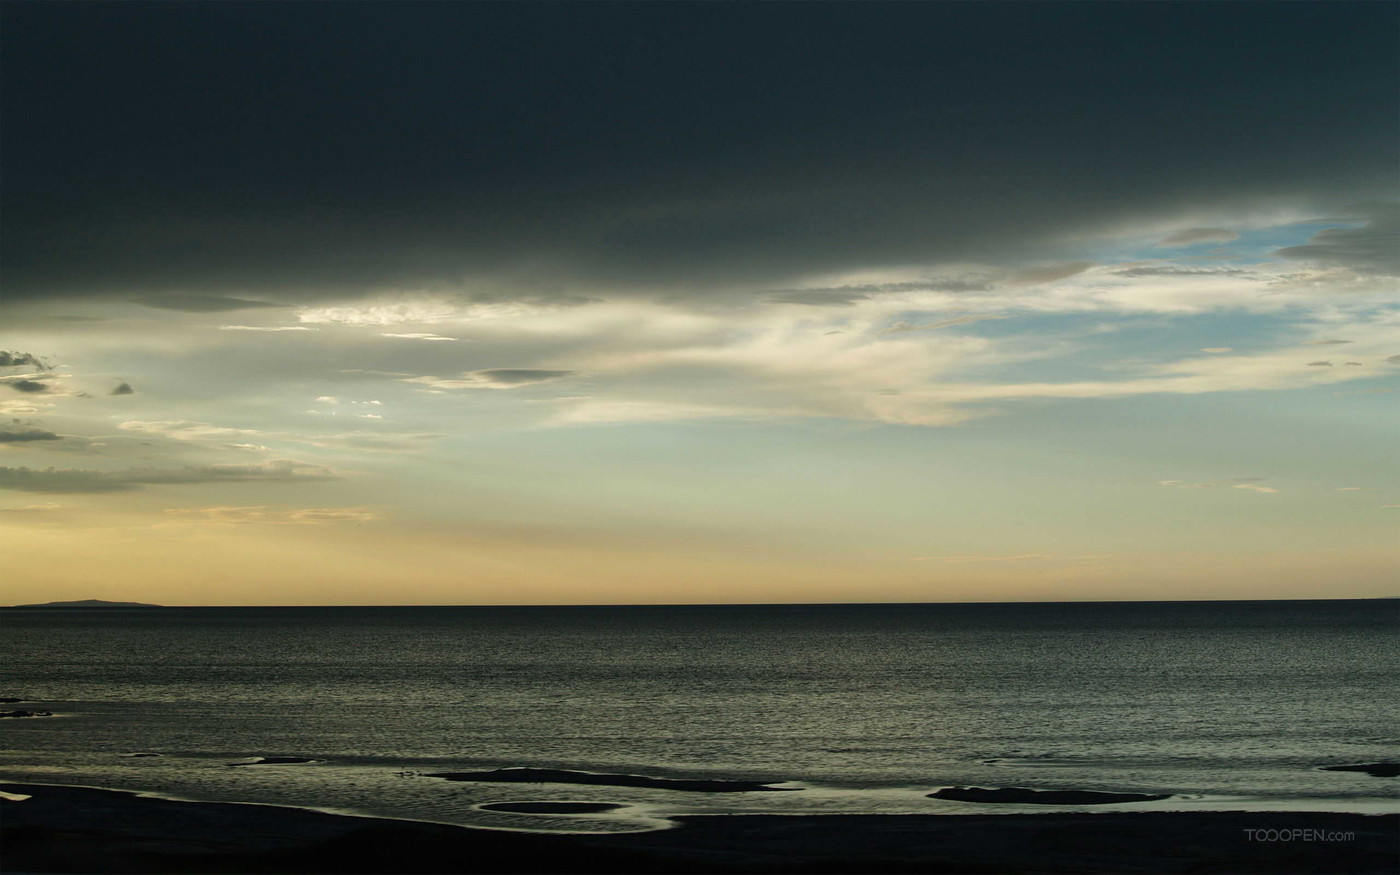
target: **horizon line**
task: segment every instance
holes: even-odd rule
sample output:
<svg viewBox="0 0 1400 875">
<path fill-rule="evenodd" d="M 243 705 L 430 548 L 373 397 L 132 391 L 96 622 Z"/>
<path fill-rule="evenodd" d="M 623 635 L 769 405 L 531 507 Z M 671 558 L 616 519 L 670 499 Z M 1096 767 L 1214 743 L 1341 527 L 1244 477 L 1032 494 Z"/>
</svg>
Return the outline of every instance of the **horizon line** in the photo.
<svg viewBox="0 0 1400 875">
<path fill-rule="evenodd" d="M 265 604 L 139 604 L 111 602 L 111 607 L 128 609 L 151 608 L 173 609 L 180 608 L 426 608 L 606 608 L 763 607 L 828 607 L 968 605 L 1096 604 L 1156 604 L 1339 601 L 1369 601 L 1400 600 L 1398 596 L 1259 598 L 1173 599 L 1085 599 L 1018 601 L 841 602 L 762 602 L 572 603 L 530 604 L 509 603 L 337 604 L 309 604 L 287 605 Z M 71 602 L 104 601 L 79 599 L 50 602 L 0 606 L 0 610 L 73 606 Z"/>
</svg>

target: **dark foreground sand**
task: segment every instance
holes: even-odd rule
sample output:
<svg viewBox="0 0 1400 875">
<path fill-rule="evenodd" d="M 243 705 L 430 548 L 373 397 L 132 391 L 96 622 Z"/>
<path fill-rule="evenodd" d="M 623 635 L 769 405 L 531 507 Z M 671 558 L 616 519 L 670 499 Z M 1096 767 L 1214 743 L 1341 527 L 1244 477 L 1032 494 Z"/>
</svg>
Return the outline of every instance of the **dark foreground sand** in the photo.
<svg viewBox="0 0 1400 875">
<path fill-rule="evenodd" d="M 3 801 L 3 854 L 0 869 L 6 872 L 145 873 L 1089 873 L 1393 873 L 1400 867 L 1400 815 L 1371 816 L 1331 813 L 1144 813 L 938 816 L 702 816 L 679 818 L 677 829 L 620 835 L 532 835 L 413 822 L 350 817 L 273 806 L 177 802 L 112 791 L 5 783 L 0 790 L 34 797 L 21 802 Z"/>
</svg>

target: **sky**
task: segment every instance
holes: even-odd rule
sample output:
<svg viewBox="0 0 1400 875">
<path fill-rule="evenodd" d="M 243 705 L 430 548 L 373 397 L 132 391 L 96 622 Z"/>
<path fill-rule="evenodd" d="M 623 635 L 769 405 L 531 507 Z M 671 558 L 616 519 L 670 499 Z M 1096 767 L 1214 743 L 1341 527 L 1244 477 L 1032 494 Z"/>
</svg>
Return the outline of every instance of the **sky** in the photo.
<svg viewBox="0 0 1400 875">
<path fill-rule="evenodd" d="M 93 598 L 181 605 L 783 603 L 1382 597 L 1400 594 L 1400 201 L 1396 3 L 1282 3 L 7 3 L 0 9 L 5 119 L 0 254 L 0 534 L 5 604 Z"/>
</svg>

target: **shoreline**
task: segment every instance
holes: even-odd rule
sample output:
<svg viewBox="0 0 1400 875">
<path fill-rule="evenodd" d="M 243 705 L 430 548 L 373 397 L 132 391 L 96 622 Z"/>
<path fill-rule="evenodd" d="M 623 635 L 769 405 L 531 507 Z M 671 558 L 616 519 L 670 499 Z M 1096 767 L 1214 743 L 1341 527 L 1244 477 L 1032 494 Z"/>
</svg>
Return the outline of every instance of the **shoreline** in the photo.
<svg viewBox="0 0 1400 875">
<path fill-rule="evenodd" d="M 1139 801 L 1070 801 L 1035 804 L 1029 799 L 955 799 L 943 791 L 972 790 L 989 797 L 1012 793 L 1101 796 L 1132 795 L 1093 790 L 1028 790 L 1004 787 L 990 783 L 975 788 L 933 783 L 876 788 L 814 783 L 770 789 L 807 790 L 811 798 L 829 802 L 834 796 L 867 793 L 883 796 L 866 800 L 872 805 L 848 804 L 839 809 L 820 804 L 813 810 L 735 808 L 706 810 L 696 807 L 692 792 L 676 794 L 668 803 L 655 799 L 601 798 L 591 801 L 630 810 L 635 828 L 603 831 L 621 834 L 669 829 L 683 817 L 792 816 L 869 816 L 1018 817 L 1054 813 L 1093 816 L 1146 813 L 1201 814 L 1307 813 L 1370 816 L 1400 814 L 1400 797 L 1379 792 L 1363 796 L 1287 796 L 1169 793 Z M 257 805 L 371 819 L 431 823 L 475 829 L 538 834 L 595 835 L 597 828 L 574 829 L 556 826 L 461 821 L 459 815 L 401 814 L 386 807 L 326 804 L 297 799 L 237 798 L 221 794 L 204 796 L 175 789 L 158 789 L 125 783 L 76 780 L 51 781 L 0 768 L 0 787 L 8 785 L 78 789 L 121 793 L 168 801 L 198 804 Z M 629 777 L 571 769 L 540 770 L 506 766 L 495 772 L 549 771 L 565 777 L 536 776 L 533 780 L 482 778 L 479 783 L 513 785 L 558 782 L 617 790 L 633 785 L 619 782 L 567 780 L 572 775 L 602 778 Z M 492 799 L 469 805 L 473 811 L 505 811 L 492 805 L 523 800 Z M 890 793 L 900 793 L 906 807 L 887 810 Z M 454 784 L 464 779 L 424 773 L 418 776 Z M 549 798 L 534 801 L 571 804 L 579 800 Z M 701 791 L 701 797 L 731 796 Z M 670 779 L 648 779 L 665 785 Z M 927 801 L 928 807 L 907 804 Z"/>
<path fill-rule="evenodd" d="M 1400 867 L 1400 815 L 1294 811 L 1168 811 L 1014 814 L 685 815 L 669 818 L 672 828 L 641 832 L 584 834 L 521 832 L 251 803 L 182 801 L 128 791 L 4 781 L 1 791 L 30 797 L 21 801 L 1 800 L 5 852 L 0 872 L 82 872 L 98 875 L 225 872 L 344 873 L 724 873 L 840 872 L 1004 873 L 1045 872 L 1390 873 Z"/>
</svg>

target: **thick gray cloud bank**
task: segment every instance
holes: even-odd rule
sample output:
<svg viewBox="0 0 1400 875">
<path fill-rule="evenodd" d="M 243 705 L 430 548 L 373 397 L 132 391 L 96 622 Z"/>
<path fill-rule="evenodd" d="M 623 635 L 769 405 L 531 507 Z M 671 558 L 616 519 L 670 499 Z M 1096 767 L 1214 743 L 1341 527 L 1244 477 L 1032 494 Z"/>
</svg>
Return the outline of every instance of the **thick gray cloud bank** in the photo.
<svg viewBox="0 0 1400 875">
<path fill-rule="evenodd" d="M 187 466 L 177 469 L 132 468 L 124 471 L 110 472 L 79 469 L 0 467 L 0 489 L 45 493 L 95 493 L 133 490 L 145 485 L 207 483 L 251 481 L 306 481 L 338 479 L 331 469 L 292 460 L 283 459 L 251 464 L 224 464 L 201 466 Z"/>
<path fill-rule="evenodd" d="M 571 300 L 595 291 L 685 294 L 697 289 L 796 287 L 795 277 L 889 264 L 1003 262 L 1012 267 L 1076 257 L 1054 251 L 1064 233 L 1159 215 L 1293 198 L 1321 210 L 1393 190 L 1397 5 L 1376 3 L 446 4 L 108 4 L 6 3 L 0 55 L 7 97 L 3 256 L 11 297 L 111 294 L 157 307 L 208 312 L 396 289 L 464 288 L 476 295 Z M 1305 258 L 1342 260 L 1356 238 L 1327 234 Z M 791 302 L 842 304 L 841 293 L 804 294 Z M 1219 229 L 1199 228 L 1190 240 L 1225 239 Z"/>
<path fill-rule="evenodd" d="M 1389 203 L 1372 203 L 1356 207 L 1356 213 L 1368 219 L 1363 226 L 1355 228 L 1331 228 L 1320 231 L 1306 244 L 1281 249 L 1277 253 L 1287 258 L 1306 260 L 1328 267 L 1342 267 L 1359 273 L 1383 276 L 1400 276 L 1400 205 Z"/>
</svg>

